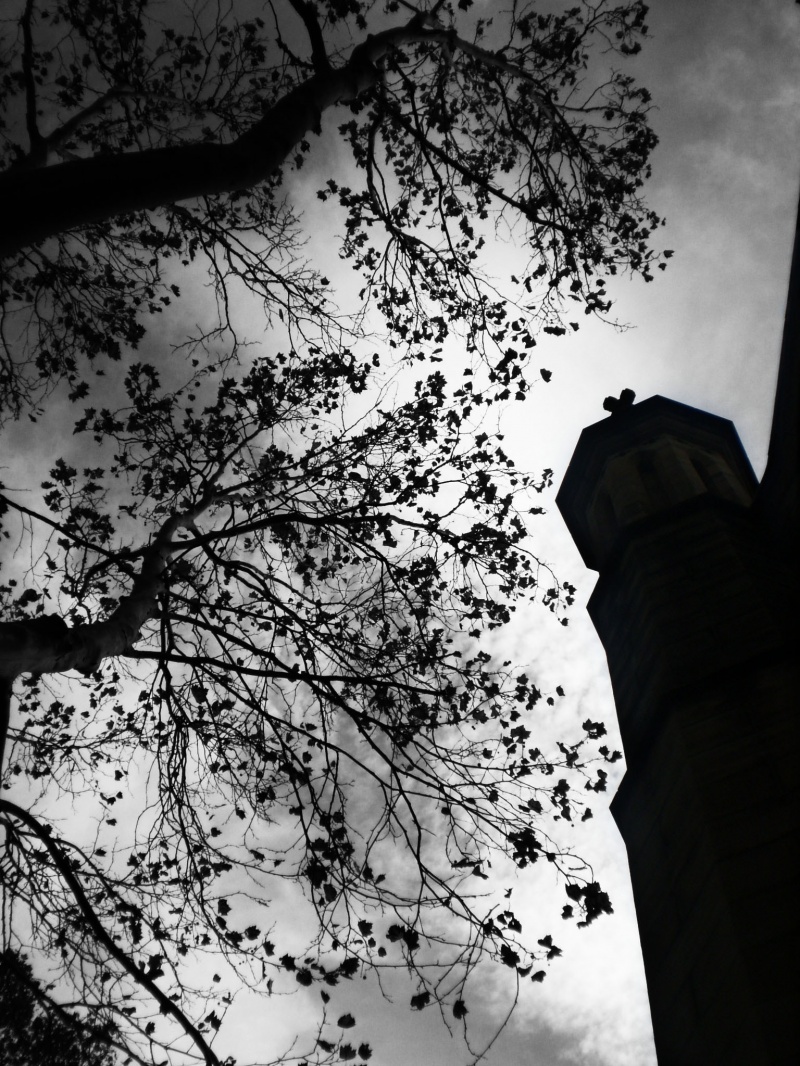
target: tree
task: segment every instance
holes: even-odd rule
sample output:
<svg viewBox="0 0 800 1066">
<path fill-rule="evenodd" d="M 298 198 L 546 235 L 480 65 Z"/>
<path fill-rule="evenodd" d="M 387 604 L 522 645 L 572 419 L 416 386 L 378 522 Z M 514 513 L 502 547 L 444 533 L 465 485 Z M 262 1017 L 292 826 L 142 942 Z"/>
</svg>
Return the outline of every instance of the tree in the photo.
<svg viewBox="0 0 800 1066">
<path fill-rule="evenodd" d="M 315 138 L 339 119 L 339 142 L 353 156 L 355 187 L 329 180 L 319 195 L 337 200 L 346 213 L 341 252 L 364 277 L 363 293 L 384 316 L 398 346 L 440 341 L 457 325 L 473 348 L 503 344 L 492 366 L 506 386 L 519 359 L 512 345 L 531 345 L 530 322 L 558 330 L 561 292 L 591 313 L 609 309 L 604 278 L 622 268 L 649 276 L 655 256 L 646 243 L 659 218 L 643 206 L 640 191 L 656 139 L 647 122 L 649 94 L 620 71 L 593 77 L 592 46 L 624 56 L 639 50 L 646 5 L 584 4 L 558 16 L 514 5 L 502 23 L 455 11 L 439 2 L 404 19 L 408 5 L 390 2 L 384 14 L 354 0 L 316 5 L 300 0 L 270 6 L 270 18 L 235 18 L 225 5 L 201 4 L 164 26 L 165 13 L 108 0 L 69 0 L 40 7 L 26 0 L 8 43 L 3 89 L 10 104 L 2 139 L 0 253 L 10 257 L 3 307 L 4 398 L 14 411 L 62 376 L 83 397 L 86 361 L 111 356 L 142 339 L 146 314 L 160 313 L 177 295 L 178 266 L 203 258 L 219 291 L 223 339 L 235 336 L 228 297 L 234 280 L 262 298 L 268 316 L 282 314 L 293 338 L 341 349 L 343 325 L 322 276 L 292 255 L 297 222 L 283 199 L 283 187 L 310 156 Z M 518 326 L 478 270 L 489 218 L 498 214 L 522 230 L 521 242 L 531 253 L 530 267 L 517 284 L 528 309 Z"/>
<path fill-rule="evenodd" d="M 3 884 L 14 902 L 14 937 L 58 970 L 50 998 L 79 1004 L 85 1024 L 139 1063 L 167 1052 L 218 1063 L 212 1044 L 230 997 L 229 973 L 263 990 L 279 979 L 324 989 L 402 957 L 415 980 L 412 1008 L 439 1001 L 464 1020 L 467 982 L 482 955 L 538 981 L 538 960 L 559 954 L 549 933 L 530 948 L 517 917 L 476 894 L 499 855 L 521 869 L 543 858 L 564 874 L 567 916 L 589 922 L 611 905 L 600 887 L 549 832 L 546 818 L 589 817 L 575 790 L 602 790 L 606 772 L 590 764 L 599 722 L 548 754 L 536 747 L 531 713 L 542 696 L 532 679 L 495 654 L 494 637 L 521 598 L 538 597 L 557 614 L 572 597 L 527 549 L 527 517 L 550 478 L 522 475 L 480 419 L 493 403 L 529 395 L 526 365 L 538 329 L 564 334 L 565 306 L 606 314 L 605 278 L 623 268 L 651 277 L 653 216 L 640 194 L 652 145 L 647 94 L 622 73 L 601 74 L 590 47 L 631 54 L 644 30 L 645 5 L 584 4 L 558 16 L 515 7 L 496 24 L 439 1 L 427 10 L 294 0 L 270 8 L 270 18 L 204 5 L 176 12 L 103 0 L 71 0 L 41 8 L 27 0 L 12 21 L 3 77 L 9 99 L 0 185 L 6 267 L 2 307 L 5 410 L 40 423 L 53 393 L 79 404 L 80 461 L 56 454 L 38 506 L 8 489 L 1 498 L 8 544 L 24 545 L 1 588 L 6 620 L 0 627 L 4 712 Z M 341 254 L 361 277 L 360 305 L 345 316 L 330 281 L 300 258 L 301 225 L 284 192 L 334 115 L 352 163 L 318 190 L 343 223 Z M 211 274 L 219 313 L 167 354 L 145 327 L 172 306 L 202 261 Z M 490 222 L 519 225 L 530 259 L 510 303 L 481 266 Z M 283 945 L 265 907 L 285 881 L 302 891 L 317 923 L 302 953 Z M 254 352 L 240 341 L 253 295 L 273 328 L 267 348 Z M 91 835 L 57 821 L 61 797 L 95 820 Z M 462 376 L 439 353 L 455 333 L 467 352 Z M 317 1057 L 357 1053 L 320 1031 Z M 107 356 L 122 365 L 112 381 L 102 377 Z M 219 961 L 200 979 L 204 954 Z"/>
<path fill-rule="evenodd" d="M 106 1041 L 93 1036 L 66 1011 L 54 1012 L 52 1000 L 43 995 L 28 962 L 15 952 L 6 948 L 0 956 L 0 1038 L 2 1042 L 2 1061 L 5 1066 L 112 1066 Z"/>
</svg>

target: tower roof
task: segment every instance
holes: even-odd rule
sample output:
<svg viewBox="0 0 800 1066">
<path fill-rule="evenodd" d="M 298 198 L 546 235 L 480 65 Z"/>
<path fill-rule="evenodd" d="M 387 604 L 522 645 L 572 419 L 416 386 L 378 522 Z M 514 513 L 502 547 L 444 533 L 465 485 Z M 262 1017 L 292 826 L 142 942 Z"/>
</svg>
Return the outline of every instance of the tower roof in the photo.
<svg viewBox="0 0 800 1066">
<path fill-rule="evenodd" d="M 666 438 L 720 456 L 752 499 L 758 483 L 733 423 L 729 420 L 657 395 L 640 403 L 618 411 L 583 430 L 556 498 L 557 504 L 586 565 L 599 570 L 603 548 L 598 542 L 597 526 L 592 514 L 610 462 L 620 457 L 647 450 Z"/>
</svg>

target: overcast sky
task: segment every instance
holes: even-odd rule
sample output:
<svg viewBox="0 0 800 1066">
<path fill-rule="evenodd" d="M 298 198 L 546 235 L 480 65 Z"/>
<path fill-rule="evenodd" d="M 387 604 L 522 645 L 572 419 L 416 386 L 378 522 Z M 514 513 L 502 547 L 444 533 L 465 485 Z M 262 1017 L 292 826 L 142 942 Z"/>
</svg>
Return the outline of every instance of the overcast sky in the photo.
<svg viewBox="0 0 800 1066">
<path fill-rule="evenodd" d="M 502 421 L 510 451 L 521 467 L 555 469 L 554 496 L 582 428 L 604 416 L 603 397 L 633 387 L 639 400 L 659 393 L 734 420 L 758 475 L 765 464 L 800 174 L 800 7 L 788 0 L 655 0 L 648 19 L 652 37 L 635 63 L 637 77 L 650 88 L 658 109 L 652 120 L 660 139 L 647 198 L 668 219 L 658 243 L 676 251 L 668 270 L 651 284 L 624 281 L 617 287 L 617 316 L 634 327 L 622 333 L 597 325 L 568 338 L 540 341 L 537 358 L 554 373 L 549 385 L 540 384 L 527 402 L 509 410 Z M 505 1066 L 647 1066 L 655 1064 L 644 980 L 623 847 L 610 816 L 598 814 L 577 841 L 611 891 L 616 913 L 583 931 L 559 928 L 560 897 L 547 910 L 545 878 L 517 885 L 514 897 L 518 914 L 527 892 L 529 920 L 543 929 L 549 921 L 565 956 L 554 961 L 544 984 L 525 987 L 516 1012 L 487 1060 Z M 589 715 L 613 725 L 614 715 L 603 653 L 583 609 L 596 577 L 584 569 L 550 498 L 550 514 L 537 525 L 537 551 L 579 587 L 579 600 L 567 631 L 536 612 L 518 619 L 508 645 L 516 661 L 532 661 L 539 677 L 565 686 L 568 698 L 558 709 L 558 730 Z M 352 1007 L 359 1023 L 356 1033 L 378 1048 L 377 1060 L 390 1066 L 419 1062 L 442 1066 L 460 1066 L 470 1060 L 461 1042 L 449 1038 L 434 1015 L 404 1012 L 405 991 L 390 1010 L 361 985 L 336 1002 Z M 241 1023 L 251 1049 L 290 1035 L 304 1012 L 302 1000 L 293 1000 L 282 1013 L 279 1033 L 272 1015 L 255 1018 L 242 1007 Z M 482 1004 L 469 1003 L 476 1047 L 486 1026 L 497 1020 L 504 990 L 488 979 Z"/>
<path fill-rule="evenodd" d="M 583 608 L 596 578 L 584 569 L 555 508 L 554 496 L 582 428 L 604 416 L 602 398 L 630 386 L 639 400 L 658 393 L 733 419 L 759 476 L 765 462 L 800 174 L 800 6 L 789 0 L 653 0 L 649 22 L 652 38 L 630 67 L 651 91 L 658 109 L 652 120 L 660 139 L 647 199 L 668 221 L 657 242 L 676 251 L 668 270 L 651 283 L 621 281 L 616 290 L 618 317 L 633 327 L 622 333 L 596 323 L 567 338 L 541 340 L 536 362 L 554 373 L 550 384 L 539 383 L 526 403 L 509 409 L 502 419 L 507 448 L 522 468 L 556 471 L 547 515 L 536 522 L 536 551 L 580 590 L 567 630 L 540 609 L 520 615 L 508 637 L 507 658 L 533 665 L 541 688 L 563 684 L 568 696 L 541 724 L 545 732 L 563 735 L 588 716 L 613 726 L 614 714 L 603 654 Z M 612 896 L 616 912 L 584 931 L 566 927 L 559 918 L 564 895 L 552 893 L 548 868 L 514 885 L 515 910 L 538 936 L 550 931 L 565 953 L 550 966 L 545 983 L 524 986 L 516 1012 L 486 1060 L 495 1066 L 655 1066 L 646 995 L 623 847 L 610 816 L 595 808 L 595 819 L 574 831 L 576 850 L 587 856 Z M 334 1016 L 351 1009 L 358 1021 L 354 1042 L 371 1042 L 381 1066 L 465 1066 L 471 1058 L 460 1040 L 451 1038 L 433 1011 L 409 1012 L 407 986 L 398 986 L 395 1005 L 384 1003 L 369 982 L 335 990 Z M 242 997 L 222 1029 L 218 1050 L 246 1062 L 269 1061 L 306 1028 L 319 1007 L 318 991 L 299 990 L 295 996 L 256 1005 Z M 487 977 L 479 1001 L 468 1002 L 475 1049 L 496 1024 L 510 991 L 501 984 L 505 973 Z M 325 215 L 314 195 L 318 185 L 311 166 L 295 190 L 312 226 L 324 227 Z M 276 901 L 275 916 L 291 912 L 291 899 Z M 507 261 L 508 249 L 496 248 L 497 263 Z"/>
</svg>

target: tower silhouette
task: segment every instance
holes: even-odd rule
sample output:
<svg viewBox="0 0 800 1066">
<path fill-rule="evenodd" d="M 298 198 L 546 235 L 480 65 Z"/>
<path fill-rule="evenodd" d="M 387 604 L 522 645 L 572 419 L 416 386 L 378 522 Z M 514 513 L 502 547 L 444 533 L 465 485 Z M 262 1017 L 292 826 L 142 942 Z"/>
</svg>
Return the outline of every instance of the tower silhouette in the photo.
<svg viewBox="0 0 800 1066">
<path fill-rule="evenodd" d="M 610 416 L 583 431 L 556 501 L 587 566 L 600 572 L 588 609 L 606 651 L 627 764 L 626 774 L 610 807 L 627 846 L 659 1066 L 789 1066 L 800 1062 L 798 974 L 800 951 L 797 866 L 798 832 L 798 644 L 793 627 L 798 608 L 797 416 L 800 351 L 800 250 L 796 235 L 768 465 L 759 485 L 732 422 L 656 395 L 638 404 L 612 402 Z"/>
</svg>

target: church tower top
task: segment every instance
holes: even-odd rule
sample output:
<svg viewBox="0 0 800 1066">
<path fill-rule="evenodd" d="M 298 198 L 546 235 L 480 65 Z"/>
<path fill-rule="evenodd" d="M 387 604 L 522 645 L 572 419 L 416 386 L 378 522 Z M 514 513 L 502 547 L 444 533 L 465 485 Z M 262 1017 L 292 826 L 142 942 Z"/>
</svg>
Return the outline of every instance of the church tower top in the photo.
<svg viewBox="0 0 800 1066">
<path fill-rule="evenodd" d="M 754 501 L 758 483 L 732 421 L 659 396 L 654 396 L 638 404 L 615 410 L 610 416 L 583 430 L 556 500 L 586 566 L 599 571 L 631 528 L 675 508 L 712 500 L 746 508 Z"/>
</svg>

